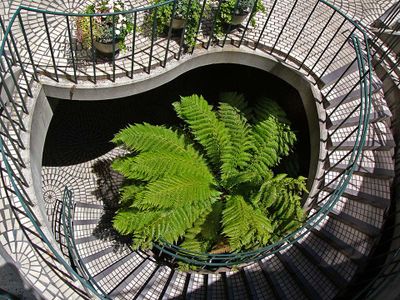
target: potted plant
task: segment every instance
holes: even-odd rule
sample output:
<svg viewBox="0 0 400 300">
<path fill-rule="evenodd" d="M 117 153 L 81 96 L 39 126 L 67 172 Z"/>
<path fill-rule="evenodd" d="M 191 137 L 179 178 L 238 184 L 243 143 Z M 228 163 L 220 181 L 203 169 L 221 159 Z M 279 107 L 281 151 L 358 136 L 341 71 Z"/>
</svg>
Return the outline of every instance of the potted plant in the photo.
<svg viewBox="0 0 400 300">
<path fill-rule="evenodd" d="M 124 129 L 114 137 L 113 142 L 126 148 L 131 154 L 116 159 L 111 166 L 126 177 L 125 185 L 121 189 L 120 207 L 114 219 L 113 225 L 118 232 L 132 237 L 134 248 L 151 248 L 153 243 L 175 244 L 184 249 L 198 253 L 205 252 L 216 254 L 246 251 L 259 248 L 274 242 L 301 226 L 304 219 L 300 196 L 306 192 L 305 177 L 291 178 L 285 174 L 274 174 L 273 170 L 292 150 L 296 139 L 284 112 L 276 102 L 263 97 L 253 107 L 249 107 L 243 96 L 236 93 L 227 93 L 221 96 L 221 101 L 215 109 L 201 96 L 196 95 L 184 97 L 173 105 L 178 117 L 185 123 L 179 130 L 147 124 L 135 124 Z"/>
<path fill-rule="evenodd" d="M 216 24 L 215 32 L 217 35 L 223 33 L 223 28 L 229 26 L 236 26 L 241 24 L 252 11 L 250 22 L 252 26 L 255 26 L 255 17 L 258 12 L 265 12 L 265 8 L 261 0 L 221 0 L 220 11 Z"/>
<path fill-rule="evenodd" d="M 151 11 L 147 19 L 147 26 L 151 25 L 154 21 L 154 17 L 156 18 L 158 34 L 166 33 L 171 25 L 171 30 L 185 30 L 185 34 L 184 41 L 187 46 L 194 46 L 196 42 L 196 33 L 198 24 L 200 20 L 201 6 L 198 0 L 176 0 L 176 2 L 159 6 L 156 12 Z M 165 2 L 165 0 L 153 0 L 151 4 L 156 5 Z M 173 9 L 175 4 L 175 10 Z"/>
<path fill-rule="evenodd" d="M 116 14 L 118 15 L 96 16 L 92 17 L 92 30 L 94 47 L 100 52 L 105 54 L 109 54 L 113 52 L 113 43 L 115 43 L 115 50 L 121 49 L 126 50 L 125 39 L 128 34 L 132 32 L 134 24 L 133 24 L 131 16 L 127 14 Z M 84 14 L 102 14 L 118 12 L 123 12 L 125 8 L 124 0 L 95 0 L 94 2 L 86 6 L 84 10 Z M 78 17 L 77 22 L 77 40 L 82 44 L 83 48 L 88 49 L 92 47 L 90 23 L 90 17 Z"/>
</svg>

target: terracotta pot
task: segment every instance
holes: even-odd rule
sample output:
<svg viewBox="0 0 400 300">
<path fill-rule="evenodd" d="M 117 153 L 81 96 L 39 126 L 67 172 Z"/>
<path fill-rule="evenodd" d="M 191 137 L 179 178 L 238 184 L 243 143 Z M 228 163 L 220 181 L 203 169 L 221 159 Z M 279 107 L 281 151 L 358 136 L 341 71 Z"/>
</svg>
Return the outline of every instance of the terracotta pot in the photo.
<svg viewBox="0 0 400 300">
<path fill-rule="evenodd" d="M 95 41 L 94 40 L 94 45 L 97 50 L 102 53 L 107 54 L 112 54 L 113 52 L 113 43 L 103 43 Z M 119 44 L 117 41 L 115 44 L 115 51 L 116 53 L 118 49 L 119 51 Z"/>
<path fill-rule="evenodd" d="M 249 13 L 246 13 L 242 14 L 236 14 L 232 16 L 232 20 L 230 22 L 231 25 L 240 25 L 246 18 L 248 14 Z"/>
<path fill-rule="evenodd" d="M 174 18 L 172 19 L 171 28 L 176 30 L 179 29 L 183 29 L 185 25 L 186 21 L 185 19 L 178 19 Z"/>
</svg>

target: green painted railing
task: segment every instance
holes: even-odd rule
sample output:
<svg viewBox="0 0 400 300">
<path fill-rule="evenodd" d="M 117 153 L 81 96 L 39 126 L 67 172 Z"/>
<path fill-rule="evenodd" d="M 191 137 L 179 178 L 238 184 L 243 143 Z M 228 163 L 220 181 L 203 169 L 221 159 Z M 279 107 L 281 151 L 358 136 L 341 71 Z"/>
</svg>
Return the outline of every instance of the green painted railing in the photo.
<svg viewBox="0 0 400 300">
<path fill-rule="evenodd" d="M 346 116 L 345 121 L 358 113 L 358 126 L 342 140 L 344 142 L 355 136 L 354 145 L 339 162 L 325 169 L 324 175 L 335 168 L 338 163 L 348 158 L 347 167 L 334 179 L 325 183 L 321 188 L 334 186 L 333 191 L 314 204 L 315 213 L 310 215 L 303 227 L 274 244 L 254 251 L 239 253 L 212 255 L 208 253 L 194 253 L 167 243 L 154 245 L 160 252 L 171 256 L 175 259 L 203 267 L 215 267 L 235 265 L 261 259 L 282 250 L 299 241 L 313 228 L 317 227 L 335 205 L 346 188 L 355 169 L 366 140 L 371 104 L 372 85 L 371 60 L 367 35 L 363 29 L 331 4 L 323 0 L 317 0 L 309 3 L 311 11 L 300 20 L 296 31 L 288 26 L 294 18 L 299 19 L 299 15 L 294 14 L 296 6 L 302 3 L 295 1 L 277 34 L 271 31 L 269 26 L 277 11 L 278 0 L 270 3 L 261 24 L 262 29 L 256 35 L 249 34 L 250 20 L 246 22 L 239 37 L 233 35 L 227 32 L 224 36 L 214 36 L 221 1 L 211 15 L 205 13 L 206 0 L 204 0 L 196 36 L 197 47 L 207 49 L 212 45 L 216 47 L 224 47 L 227 41 L 232 45 L 238 47 L 245 46 L 269 53 L 288 65 L 313 78 L 316 85 L 321 84 L 324 76 L 333 70 L 333 65 L 346 60 L 342 65 L 348 66 L 330 86 L 331 88 L 322 94 L 326 99 L 337 85 L 346 79 L 345 74 L 355 62 L 358 66 L 359 78 L 344 91 L 345 96 L 341 103 L 355 90 L 359 87 L 361 100 L 359 106 Z M 46 11 L 24 6 L 20 6 L 10 19 L 7 28 L 3 27 L 3 39 L 0 46 L 0 78 L 5 94 L 0 95 L 2 114 L 0 118 L 2 133 L 0 140 L 0 149 L 3 160 L 1 173 L 11 193 L 9 200 L 11 204 L 18 202 L 36 232 L 58 262 L 91 293 L 102 299 L 107 297 L 93 281 L 87 269 L 81 267 L 79 273 L 71 266 L 52 244 L 43 231 L 39 220 L 31 209 L 32 204 L 26 192 L 28 182 L 24 177 L 25 164 L 20 153 L 25 149 L 22 136 L 26 130 L 22 118 L 28 113 L 26 102 L 33 97 L 32 84 L 43 76 L 47 76 L 57 81 L 61 78 L 76 82 L 83 80 L 98 83 L 98 71 L 106 72 L 107 65 L 98 61 L 95 52 L 87 61 L 92 68 L 92 73 L 84 77 L 85 71 L 76 63 L 70 17 L 86 16 L 91 20 L 98 15 Z M 154 66 L 166 67 L 169 59 L 180 59 L 183 53 L 189 54 L 196 52 L 198 48 L 185 46 L 185 27 L 181 32 L 174 53 L 170 47 L 174 42 L 171 29 L 164 38 L 159 37 L 153 25 L 149 39 L 150 46 L 143 51 L 137 49 L 136 38 L 140 33 L 135 30 L 132 39 L 132 49 L 117 59 L 114 38 L 110 79 L 114 82 L 117 76 L 126 76 L 134 79 L 137 72 L 151 72 Z M 27 12 L 43 18 L 45 35 L 35 34 L 43 43 L 49 44 L 49 65 L 43 65 L 37 61 L 38 57 L 31 42 L 24 17 Z M 52 40 L 50 23 L 47 21 L 50 17 L 55 18 L 67 26 L 68 37 L 67 48 L 71 49 L 71 65 L 61 65 L 66 58 L 55 55 L 54 46 L 58 41 Z M 153 13 L 163 5 L 173 5 L 175 12 L 176 0 L 171 0 L 160 4 L 119 13 L 101 14 L 106 15 L 130 14 L 134 22 L 134 29 L 138 28 L 140 17 Z M 321 27 L 310 24 L 319 10 L 328 11 L 327 22 Z M 161 63 L 155 63 L 156 59 L 154 50 L 162 38 L 165 45 Z M 316 37 L 313 42 L 299 43 L 311 25 Z M 131 61 L 128 71 L 117 74 L 117 60 Z M 148 59 L 147 65 L 142 68 L 134 70 L 139 64 L 135 59 L 139 55 Z M 324 41 L 320 38 L 326 34 L 327 27 L 333 34 L 330 39 Z M 208 31 L 200 32 L 201 24 L 212 24 Z M 78 260 L 72 240 L 68 240 L 69 248 Z M 6 83 L 7 78 L 15 84 L 14 92 Z M 340 145 L 332 149 L 326 160 L 338 149 Z M 15 218 L 21 218 L 21 213 L 14 210 Z M 332 48 L 337 49 L 332 57 L 329 51 Z M 73 238 L 73 233 L 67 230 L 65 234 Z M 15 71 L 15 67 L 22 71 L 19 76 Z M 18 40 L 13 34 L 18 31 Z M 349 42 L 353 50 L 349 53 Z M 92 50 L 94 41 L 91 37 Z M 344 120 L 338 128 L 345 124 Z"/>
</svg>

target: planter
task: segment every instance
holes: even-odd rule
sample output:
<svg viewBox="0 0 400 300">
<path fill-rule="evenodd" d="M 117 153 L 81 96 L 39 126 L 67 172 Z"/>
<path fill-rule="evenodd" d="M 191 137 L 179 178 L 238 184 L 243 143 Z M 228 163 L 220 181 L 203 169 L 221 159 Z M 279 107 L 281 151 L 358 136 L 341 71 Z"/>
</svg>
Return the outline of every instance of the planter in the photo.
<svg viewBox="0 0 400 300">
<path fill-rule="evenodd" d="M 239 25 L 245 20 L 248 15 L 248 11 L 247 13 L 239 14 L 234 14 L 232 17 L 231 22 L 230 20 L 230 25 Z"/>
<path fill-rule="evenodd" d="M 104 54 L 112 54 L 113 52 L 113 43 L 103 43 L 95 41 L 94 40 L 94 45 L 97 51 L 98 51 Z M 115 47 L 115 51 L 116 53 L 119 49 L 119 45 L 117 41 L 116 40 Z"/>
<path fill-rule="evenodd" d="M 175 30 L 182 29 L 183 29 L 186 23 L 186 20 L 185 19 L 181 19 L 173 18 L 171 24 L 171 28 Z"/>
</svg>

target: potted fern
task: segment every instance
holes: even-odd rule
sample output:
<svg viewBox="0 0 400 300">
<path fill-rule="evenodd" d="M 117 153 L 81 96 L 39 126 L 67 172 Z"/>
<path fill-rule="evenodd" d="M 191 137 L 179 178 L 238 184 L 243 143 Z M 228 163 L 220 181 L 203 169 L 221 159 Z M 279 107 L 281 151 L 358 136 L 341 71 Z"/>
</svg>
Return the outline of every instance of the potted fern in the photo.
<svg viewBox="0 0 400 300">
<path fill-rule="evenodd" d="M 82 44 L 83 48 L 88 49 L 92 48 L 92 39 L 91 34 L 93 34 L 93 45 L 98 51 L 105 54 L 109 54 L 113 53 L 113 45 L 115 42 L 115 51 L 120 49 L 124 50 L 126 49 L 125 40 L 126 36 L 133 31 L 133 27 L 132 16 L 125 14 L 119 14 L 115 15 L 97 16 L 92 18 L 92 28 L 91 26 L 89 17 L 78 17 L 76 22 L 77 26 L 77 40 Z M 84 14 L 103 14 L 119 12 L 123 12 L 125 9 L 125 4 L 123 0 L 95 0 L 94 2 L 86 6 L 84 10 Z"/>
<path fill-rule="evenodd" d="M 290 153 L 296 139 L 284 112 L 276 102 L 262 97 L 253 108 L 249 107 L 243 96 L 235 93 L 222 94 L 220 105 L 215 110 L 203 97 L 196 95 L 184 97 L 173 105 L 178 116 L 185 124 L 182 129 L 177 130 L 145 123 L 132 125 L 115 135 L 113 142 L 128 149 L 131 153 L 114 161 L 112 167 L 126 177 L 126 183 L 121 189 L 120 208 L 114 218 L 113 225 L 118 232 L 133 237 L 133 248 L 151 248 L 153 242 L 174 244 L 194 253 L 228 253 L 245 251 L 259 248 L 277 240 L 301 226 L 304 216 L 301 204 L 302 194 L 306 192 L 305 177 L 291 178 L 284 174 L 276 174 L 271 170 L 286 156 Z"/>
</svg>

